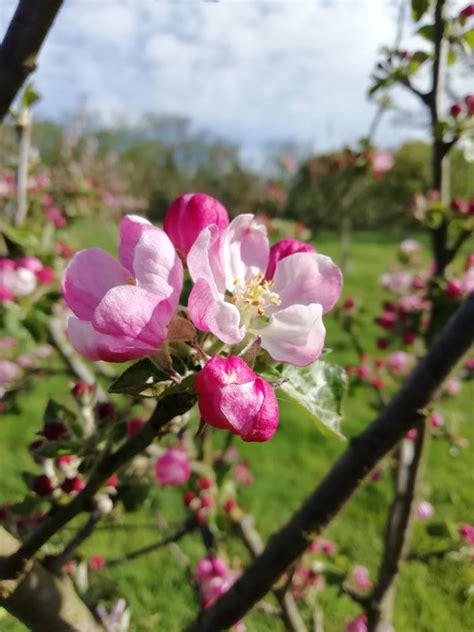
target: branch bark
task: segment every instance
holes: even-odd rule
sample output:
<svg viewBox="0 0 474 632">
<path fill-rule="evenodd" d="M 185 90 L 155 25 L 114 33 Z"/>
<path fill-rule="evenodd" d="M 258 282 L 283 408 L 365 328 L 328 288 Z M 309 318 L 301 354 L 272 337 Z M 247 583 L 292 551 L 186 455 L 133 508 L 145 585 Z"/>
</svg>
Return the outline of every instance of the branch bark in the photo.
<svg viewBox="0 0 474 632">
<path fill-rule="evenodd" d="M 7 113 L 15 97 L 26 79 L 36 68 L 36 58 L 59 10 L 63 4 L 63 0 L 20 0 L 16 10 L 0 48 L 0 123 Z"/>
<path fill-rule="evenodd" d="M 247 569 L 231 589 L 198 617 L 188 628 L 188 632 L 212 632 L 228 628 L 241 619 L 272 587 L 288 566 L 296 560 L 308 547 L 313 536 L 321 532 L 350 498 L 366 475 L 403 438 L 407 431 L 423 419 L 423 411 L 450 372 L 468 350 L 474 339 L 474 293 L 472 293 L 447 324 L 426 355 L 409 377 L 398 394 L 376 420 L 361 434 L 352 441 L 349 447 L 315 490 L 285 526 L 271 537 L 264 551 Z"/>
<path fill-rule="evenodd" d="M 100 632 L 104 629 L 95 620 L 92 614 L 77 594 L 69 577 L 65 575 L 56 575 L 46 570 L 39 562 L 35 561 L 25 574 L 13 580 L 0 582 L 0 606 L 22 622 L 28 629 L 34 632 Z M 0 526 L 0 556 L 9 556 L 17 550 L 20 544 L 13 536 Z"/>
</svg>

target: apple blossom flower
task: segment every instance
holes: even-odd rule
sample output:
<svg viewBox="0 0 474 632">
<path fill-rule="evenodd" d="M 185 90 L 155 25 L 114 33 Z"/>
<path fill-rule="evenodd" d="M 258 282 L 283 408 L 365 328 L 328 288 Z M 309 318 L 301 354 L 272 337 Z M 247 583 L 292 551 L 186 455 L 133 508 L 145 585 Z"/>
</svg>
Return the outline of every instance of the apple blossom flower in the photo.
<svg viewBox="0 0 474 632">
<path fill-rule="evenodd" d="M 461 382 L 458 378 L 454 377 L 449 379 L 445 385 L 444 390 L 446 394 L 447 395 L 452 396 L 456 395 L 460 392 L 461 388 Z"/>
<path fill-rule="evenodd" d="M 208 608 L 222 595 L 228 591 L 237 578 L 236 574 L 232 572 L 222 558 L 216 557 L 209 557 L 203 559 L 198 562 L 194 573 L 194 580 L 199 586 L 200 594 L 203 607 Z"/>
<path fill-rule="evenodd" d="M 174 448 L 167 451 L 160 457 L 157 460 L 154 467 L 154 473 L 157 482 L 164 486 L 178 486 L 183 484 L 188 481 L 191 475 L 191 467 L 187 455 L 180 449 Z"/>
<path fill-rule="evenodd" d="M 425 521 L 431 519 L 434 514 L 434 510 L 433 506 L 430 502 L 426 501 L 421 501 L 416 505 L 415 510 L 415 517 L 421 521 Z"/>
<path fill-rule="evenodd" d="M 387 172 L 391 170 L 394 164 L 393 153 L 387 150 L 379 150 L 374 152 L 371 158 L 371 163 L 375 178 L 379 179 L 384 176 Z"/>
<path fill-rule="evenodd" d="M 404 294 L 410 287 L 412 283 L 413 277 L 412 273 L 406 270 L 399 270 L 401 271 L 387 272 L 382 275 L 379 280 L 381 287 L 395 294 Z"/>
<path fill-rule="evenodd" d="M 469 4 L 464 8 L 460 11 L 459 16 L 460 19 L 465 20 L 470 17 L 474 16 L 474 3 L 470 3 L 472 4 Z"/>
<path fill-rule="evenodd" d="M 95 572 L 100 571 L 104 569 L 106 563 L 104 558 L 101 555 L 97 554 L 93 554 L 89 559 L 88 563 L 88 567 L 89 571 L 91 571 Z"/>
<path fill-rule="evenodd" d="M 20 367 L 15 363 L 11 361 L 7 360 L 0 360 L 0 386 L 10 384 L 18 375 L 20 371 Z"/>
<path fill-rule="evenodd" d="M 106 632 L 127 632 L 130 628 L 131 612 L 127 605 L 126 601 L 123 599 L 118 599 L 108 614 L 107 609 L 100 603 L 96 608 L 96 612 L 99 619 Z"/>
<path fill-rule="evenodd" d="M 59 208 L 54 207 L 47 210 L 46 215 L 49 221 L 57 228 L 61 228 L 65 227 L 67 222 L 65 216 Z"/>
<path fill-rule="evenodd" d="M 431 425 L 432 428 L 437 429 L 442 428 L 445 424 L 444 417 L 443 415 L 439 413 L 433 412 L 430 417 Z"/>
<path fill-rule="evenodd" d="M 411 239 L 405 239 L 400 243 L 399 248 L 400 253 L 405 256 L 409 257 L 420 252 L 421 248 L 421 244 L 419 241 Z"/>
<path fill-rule="evenodd" d="M 316 253 L 300 252 L 288 256 L 277 262 L 273 280 L 264 279 L 269 259 L 269 246 L 265 227 L 257 223 L 252 215 L 239 215 L 222 233 L 215 225 L 203 229 L 190 251 L 187 260 L 189 270 L 194 283 L 188 302 L 191 319 L 198 329 L 211 332 L 226 344 L 234 345 L 242 341 L 246 336 L 260 338 L 262 347 L 278 362 L 288 362 L 302 367 L 315 361 L 322 352 L 325 334 L 322 315 L 333 307 L 339 297 L 342 285 L 342 274 L 330 258 Z"/>
<path fill-rule="evenodd" d="M 260 377 L 240 358 L 233 356 L 226 358 L 220 358 L 213 356 L 196 377 L 195 388 L 198 394 L 198 406 L 203 420 L 210 425 L 221 429 L 225 429 L 240 436 L 244 441 L 267 441 L 275 434 L 279 419 L 278 403 L 273 389 L 270 384 Z"/>
<path fill-rule="evenodd" d="M 29 295 L 36 289 L 37 281 L 35 273 L 29 269 L 16 264 L 12 259 L 0 259 L 0 287 L 5 291 L 5 295 L 9 294 L 13 297 L 20 297 Z"/>
<path fill-rule="evenodd" d="M 398 375 L 405 373 L 409 367 L 411 362 L 412 358 L 409 354 L 403 351 L 394 351 L 388 356 L 387 361 L 387 367 L 393 374 Z"/>
<path fill-rule="evenodd" d="M 354 567 L 351 573 L 351 581 L 355 588 L 362 591 L 367 590 L 372 586 L 372 582 L 369 577 L 369 573 L 367 568 L 359 565 Z"/>
<path fill-rule="evenodd" d="M 165 233 L 141 217 L 130 215 L 123 218 L 120 227 L 119 263 L 108 253 L 96 247 L 78 252 L 69 263 L 63 275 L 62 285 L 65 301 L 74 314 L 68 321 L 68 333 L 70 341 L 77 351 L 88 359 L 121 362 L 153 354 L 167 337 L 167 328 L 178 302 L 183 280 L 182 264 L 171 242 Z"/>
<path fill-rule="evenodd" d="M 309 252 L 313 253 L 316 252 L 313 246 L 304 242 L 292 239 L 285 239 L 276 243 L 270 248 L 268 265 L 265 276 L 268 280 L 273 279 L 277 263 L 286 257 L 299 252 Z"/>
<path fill-rule="evenodd" d="M 228 213 L 224 206 L 216 199 L 208 195 L 200 193 L 183 194 L 173 201 L 167 211 L 164 221 L 164 229 L 174 246 L 186 256 L 199 235 L 202 229 L 210 225 L 216 225 L 221 232 L 229 223 Z"/>
<path fill-rule="evenodd" d="M 247 486 L 251 485 L 254 480 L 252 475 L 247 464 L 245 463 L 237 463 L 234 468 L 234 476 L 237 482 L 242 485 Z"/>
</svg>

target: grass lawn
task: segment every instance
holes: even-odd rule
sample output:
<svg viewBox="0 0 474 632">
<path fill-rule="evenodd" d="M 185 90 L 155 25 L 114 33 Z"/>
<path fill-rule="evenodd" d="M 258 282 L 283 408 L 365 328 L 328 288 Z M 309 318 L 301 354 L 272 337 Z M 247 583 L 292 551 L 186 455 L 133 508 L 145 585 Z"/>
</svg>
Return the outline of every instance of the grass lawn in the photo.
<svg viewBox="0 0 474 632">
<path fill-rule="evenodd" d="M 344 447 L 344 443 L 322 437 L 315 429 L 286 411 L 281 420 L 281 428 L 269 444 L 240 444 L 241 452 L 251 461 L 255 484 L 242 492 L 241 504 L 256 515 L 258 528 L 265 537 L 285 522 L 292 512 L 318 483 Z M 473 567 L 448 558 L 427 563 L 409 562 L 402 570 L 396 602 L 395 626 L 396 632 L 468 632 L 474 629 L 474 596 L 466 597 L 466 587 L 474 582 Z M 134 631 L 159 630 L 165 632 L 178 632 L 198 609 L 195 591 L 168 549 L 102 572 L 103 581 L 131 604 Z M 329 527 L 326 535 L 337 543 L 339 551 L 354 563 L 363 564 L 375 575 L 381 552 L 384 523 L 391 496 L 391 481 L 387 475 L 377 484 L 364 484 L 353 499 Z M 454 455 L 445 441 L 432 440 L 423 485 L 423 493 L 435 505 L 435 521 L 473 522 L 474 459 L 471 446 Z M 0 503 L 21 495 L 24 489 L 17 472 L 32 467 L 25 448 L 40 425 L 41 413 L 47 399 L 64 389 L 65 377 L 55 376 L 43 381 L 21 399 L 21 414 L 0 417 Z M 398 240 L 387 235 L 359 233 L 353 240 L 351 265 L 345 280 L 345 294 L 360 296 L 373 316 L 382 295 L 378 286 L 378 277 L 394 257 Z M 144 509 L 138 513 L 119 517 L 118 522 L 136 526 L 130 529 L 98 530 L 80 551 L 86 556 L 96 552 L 110 559 L 156 540 L 159 533 L 139 525 L 152 522 L 152 511 Z M 448 424 L 455 427 L 474 444 L 474 421 L 472 412 L 473 382 L 463 384 L 461 396 L 439 404 Z M 347 620 L 358 613 L 358 609 L 347 597 L 338 595 L 335 588 L 329 587 L 321 595 L 326 632 L 340 632 Z M 368 390 L 359 389 L 346 400 L 343 432 L 349 438 L 373 420 L 375 413 Z M 75 227 L 75 238 L 84 245 L 100 245 L 115 250 L 115 233 L 106 229 L 96 220 L 84 220 Z M 344 333 L 333 319 L 327 318 L 327 343 L 333 352 L 329 360 L 346 365 L 356 359 Z M 184 515 L 179 492 L 157 490 L 154 502 L 170 522 L 177 522 Z M 277 632 L 283 629 L 277 621 L 254 612 L 246 620 L 250 632 Z M 416 523 L 413 531 L 414 549 L 443 548 L 444 540 L 427 537 L 425 524 Z M 338 244 L 336 236 L 323 234 L 315 240 L 319 251 L 338 259 Z M 203 555 L 203 547 L 195 535 L 182 541 L 182 548 L 193 561 Z M 1 632 L 17 632 L 25 628 L 6 615 L 0 622 Z M 374 350 L 375 326 L 367 317 L 367 351 Z"/>
</svg>

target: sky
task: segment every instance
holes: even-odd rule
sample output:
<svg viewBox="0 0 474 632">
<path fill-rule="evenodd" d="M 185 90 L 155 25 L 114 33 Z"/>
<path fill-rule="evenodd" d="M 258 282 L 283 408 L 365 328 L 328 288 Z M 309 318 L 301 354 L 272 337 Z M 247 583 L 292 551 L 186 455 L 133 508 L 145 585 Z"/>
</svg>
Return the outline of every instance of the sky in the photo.
<svg viewBox="0 0 474 632">
<path fill-rule="evenodd" d="M 86 99 L 87 107 L 99 121 L 111 124 L 121 118 L 139 121 L 145 112 L 186 115 L 195 126 L 242 145 L 249 154 L 270 143 L 292 142 L 321 151 L 347 144 L 366 134 L 375 109 L 366 96 L 369 80 L 380 47 L 394 42 L 398 0 L 226 0 L 214 1 L 192 0 L 66 0 L 39 57 L 39 69 L 33 80 L 43 98 L 37 109 L 38 115 L 64 120 L 72 113 L 81 99 Z M 395 146 L 405 139 L 424 135 L 422 130 L 395 126 L 389 116 L 379 130 L 377 140 L 382 146 Z M 15 0 L 0 0 L 0 31 L 4 32 L 16 5 Z M 402 98 L 401 106 L 418 108 L 410 95 Z M 414 28 L 407 20 L 405 30 L 407 41 Z"/>
</svg>

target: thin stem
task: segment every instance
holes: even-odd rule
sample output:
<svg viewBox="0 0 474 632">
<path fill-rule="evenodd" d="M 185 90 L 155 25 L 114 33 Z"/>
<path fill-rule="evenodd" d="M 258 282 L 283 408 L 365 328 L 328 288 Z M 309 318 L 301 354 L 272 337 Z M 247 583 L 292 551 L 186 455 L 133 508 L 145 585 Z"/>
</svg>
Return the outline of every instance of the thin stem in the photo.
<svg viewBox="0 0 474 632">
<path fill-rule="evenodd" d="M 398 394 L 376 420 L 360 435 L 351 441 L 350 445 L 319 485 L 284 527 L 271 537 L 265 549 L 246 570 L 233 587 L 210 607 L 200 614 L 196 621 L 188 627 L 188 632 L 212 632 L 230 627 L 242 618 L 269 590 L 290 565 L 302 555 L 316 535 L 335 517 L 379 460 L 388 454 L 410 429 L 423 419 L 423 411 L 456 364 L 460 361 L 474 340 L 474 331 L 472 324 L 474 317 L 474 294 L 473 292 L 447 324 L 426 355 L 411 374 Z"/>
<path fill-rule="evenodd" d="M 31 133 L 32 117 L 30 108 L 25 108 L 19 115 L 16 127 L 19 139 L 19 147 L 17 177 L 17 203 L 14 221 L 15 225 L 19 227 L 23 225 L 27 216 L 28 204 L 27 192 L 28 190 L 28 182 L 29 162 Z"/>
<path fill-rule="evenodd" d="M 93 532 L 97 524 L 100 519 L 100 515 L 94 512 L 89 517 L 81 529 L 79 529 L 75 535 L 65 547 L 61 553 L 53 556 L 46 557 L 43 564 L 50 572 L 58 572 L 70 558 L 71 559 L 76 550 Z"/>
<path fill-rule="evenodd" d="M 126 562 L 131 561 L 160 549 L 170 544 L 179 542 L 183 537 L 196 529 L 197 525 L 194 517 L 187 521 L 171 535 L 163 539 L 163 538 L 151 544 L 128 553 L 118 558 L 107 561 L 106 566 L 109 568 Z"/>
</svg>

